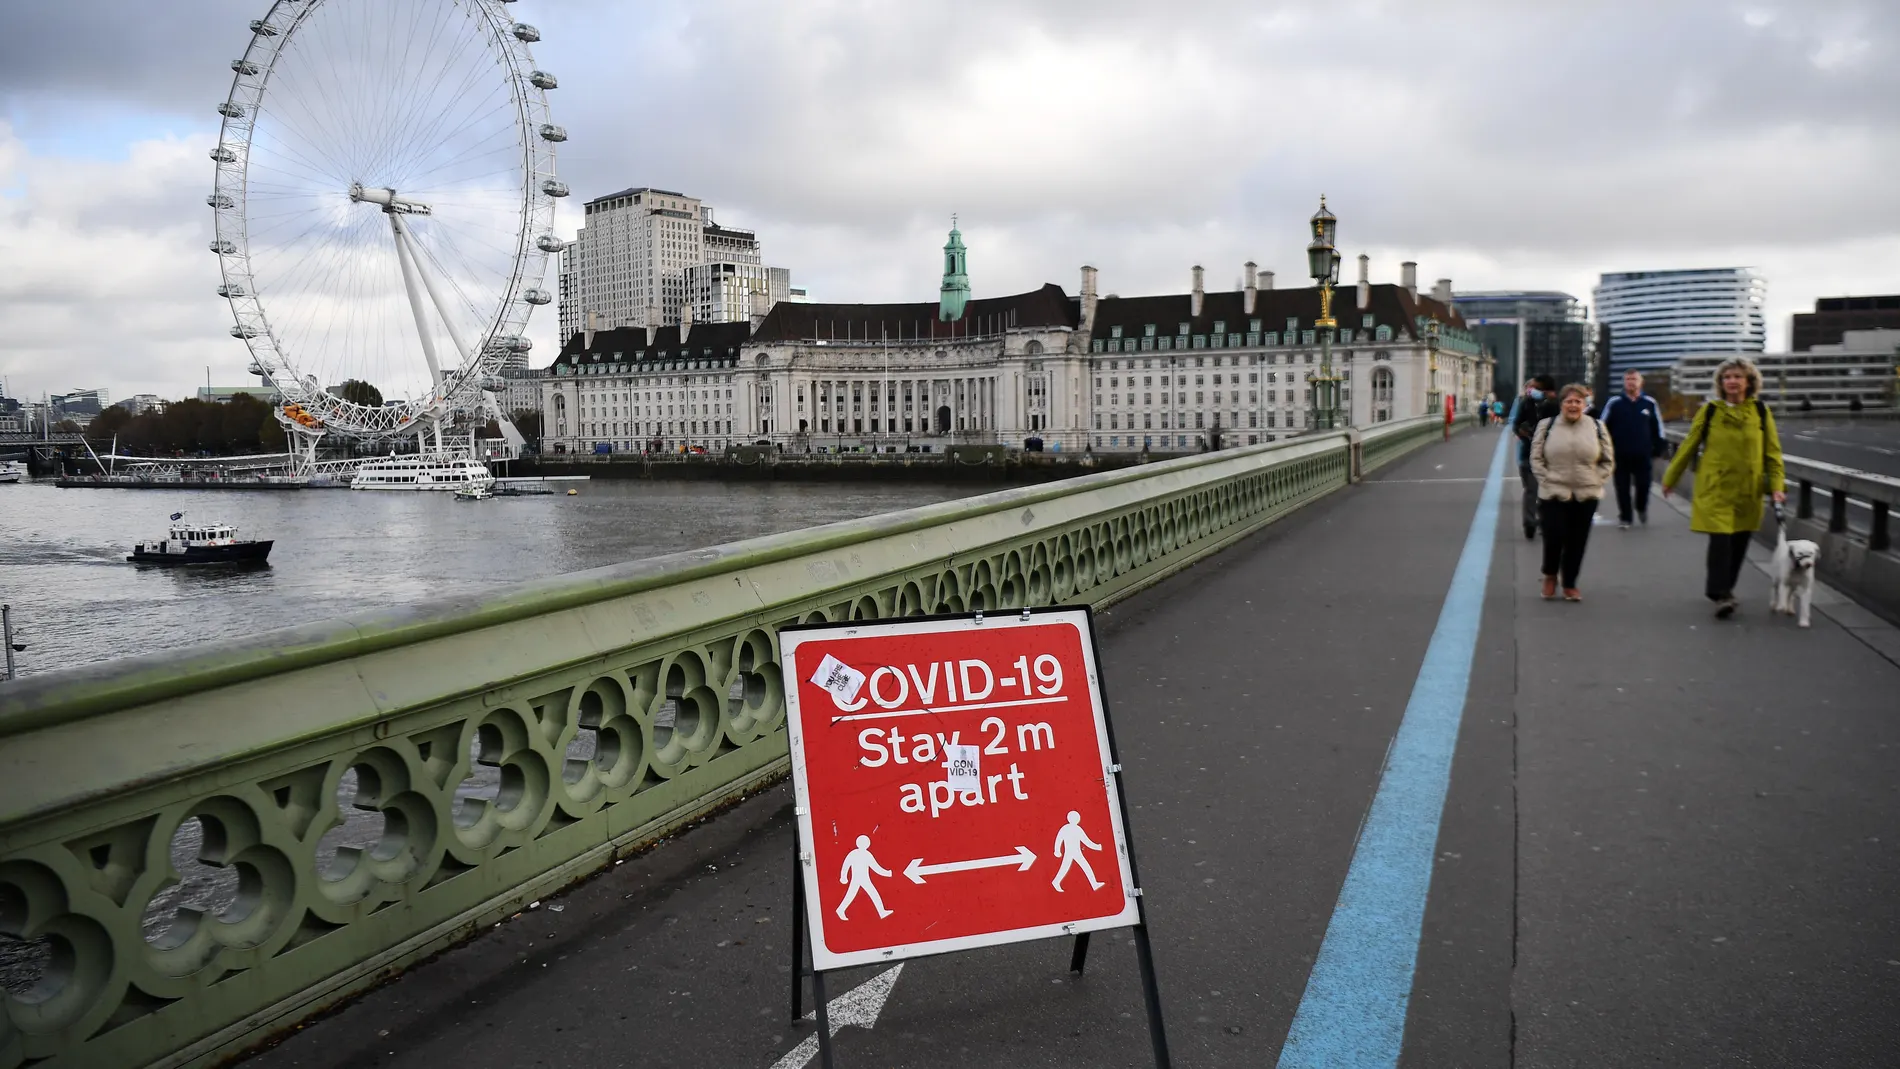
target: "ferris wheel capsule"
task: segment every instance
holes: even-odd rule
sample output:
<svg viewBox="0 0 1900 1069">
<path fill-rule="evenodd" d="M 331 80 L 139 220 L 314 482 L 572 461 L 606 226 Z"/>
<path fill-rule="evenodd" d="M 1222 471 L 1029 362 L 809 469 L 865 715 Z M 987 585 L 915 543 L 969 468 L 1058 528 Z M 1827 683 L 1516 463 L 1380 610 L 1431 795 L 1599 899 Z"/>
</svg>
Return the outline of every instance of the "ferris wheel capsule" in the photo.
<svg viewBox="0 0 1900 1069">
<path fill-rule="evenodd" d="M 551 303 L 552 295 L 548 291 L 535 286 L 524 291 L 521 299 L 532 305 L 541 306 Z"/>
<path fill-rule="evenodd" d="M 536 238 L 535 246 L 544 252 L 553 253 L 561 251 L 565 246 L 565 242 L 557 236 L 551 233 L 545 233 Z"/>
<path fill-rule="evenodd" d="M 243 105 L 228 101 L 219 106 L 217 110 L 220 115 L 229 118 L 241 118 L 246 113 Z"/>
<path fill-rule="evenodd" d="M 516 38 L 525 43 L 534 43 L 540 41 L 541 37 L 537 28 L 531 25 L 523 23 L 516 23 L 511 31 Z"/>
<path fill-rule="evenodd" d="M 258 74 L 261 70 L 256 64 L 241 58 L 232 61 L 230 66 L 233 71 L 241 76 L 250 77 Z"/>
<path fill-rule="evenodd" d="M 227 284 L 220 284 L 217 288 L 218 296 L 226 298 L 241 297 L 246 294 L 245 288 L 241 285 Z"/>
<path fill-rule="evenodd" d="M 543 193 L 551 197 L 559 198 L 568 196 L 571 192 L 567 185 L 555 179 L 550 178 L 543 181 L 540 188 Z"/>
<path fill-rule="evenodd" d="M 553 142 L 565 142 L 567 138 L 567 133 L 564 127 L 552 124 L 543 124 L 539 129 L 539 134 L 543 140 Z"/>
<path fill-rule="evenodd" d="M 529 81 L 534 87 L 544 90 L 552 90 L 558 88 L 558 81 L 555 75 L 544 71 L 536 70 L 529 74 Z"/>
<path fill-rule="evenodd" d="M 236 154 L 221 144 L 209 151 L 209 158 L 220 163 L 234 163 L 237 159 Z"/>
<path fill-rule="evenodd" d="M 239 324 L 230 328 L 230 334 L 234 337 L 241 339 L 248 340 L 261 336 L 261 332 L 250 326 Z"/>
<path fill-rule="evenodd" d="M 259 19 L 250 21 L 250 28 L 253 34 L 260 37 L 273 37 L 278 35 L 278 30 L 265 19 Z"/>
<path fill-rule="evenodd" d="M 211 207 L 218 210 L 227 210 L 235 207 L 236 203 L 233 198 L 223 193 L 214 193 L 207 196 L 206 203 Z"/>
</svg>

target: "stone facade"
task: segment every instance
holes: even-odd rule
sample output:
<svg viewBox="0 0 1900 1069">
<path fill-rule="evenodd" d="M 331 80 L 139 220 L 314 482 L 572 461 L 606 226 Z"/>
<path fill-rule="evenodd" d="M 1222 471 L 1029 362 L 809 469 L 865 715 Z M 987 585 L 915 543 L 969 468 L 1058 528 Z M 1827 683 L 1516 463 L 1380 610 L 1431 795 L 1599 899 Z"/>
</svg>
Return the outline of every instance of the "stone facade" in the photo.
<svg viewBox="0 0 1900 1069">
<path fill-rule="evenodd" d="M 1271 273 L 1257 274 L 1249 263 L 1242 291 L 1204 292 L 1198 267 L 1188 293 L 1133 298 L 1097 297 L 1097 271 L 1085 266 L 1078 298 L 1053 285 L 1006 297 L 969 299 L 959 235 L 946 248 L 946 288 L 937 303 L 879 304 L 778 303 L 759 321 L 574 332 L 541 380 L 544 450 L 551 453 L 709 450 L 761 440 L 788 450 L 937 450 L 956 443 L 1022 445 L 1036 438 L 1048 449 L 1179 452 L 1264 442 L 1306 430 L 1312 422 L 1308 377 L 1320 367 L 1318 289 L 1274 290 Z M 1436 392 L 1465 414 L 1489 394 L 1493 363 L 1447 300 L 1418 294 L 1408 266 L 1406 283 L 1343 287 L 1334 298 L 1333 364 L 1344 380 L 1344 408 L 1349 425 L 1363 426 L 1426 414 Z"/>
</svg>

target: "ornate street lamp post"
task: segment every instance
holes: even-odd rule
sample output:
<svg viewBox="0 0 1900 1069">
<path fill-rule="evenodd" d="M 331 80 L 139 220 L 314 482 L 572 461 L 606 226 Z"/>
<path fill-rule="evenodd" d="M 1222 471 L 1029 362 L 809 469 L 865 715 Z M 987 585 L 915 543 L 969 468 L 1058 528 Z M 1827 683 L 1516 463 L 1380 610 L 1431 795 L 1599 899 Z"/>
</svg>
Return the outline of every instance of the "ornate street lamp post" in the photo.
<svg viewBox="0 0 1900 1069">
<path fill-rule="evenodd" d="M 1442 392 L 1439 387 L 1437 355 L 1438 357 L 1440 323 L 1434 316 L 1426 323 L 1426 342 L 1429 360 L 1428 371 L 1427 414 L 1439 414 L 1442 408 Z"/>
<path fill-rule="evenodd" d="M 1326 207 L 1323 195 L 1319 210 L 1311 219 L 1313 241 L 1308 245 L 1309 272 L 1319 286 L 1321 301 L 1320 315 L 1315 324 L 1321 345 L 1321 362 L 1318 372 L 1308 374 L 1311 428 L 1319 431 L 1343 428 L 1344 422 L 1339 411 L 1340 377 L 1333 369 L 1331 358 L 1331 342 L 1336 323 L 1331 310 L 1334 288 L 1338 280 L 1341 258 L 1335 246 L 1337 219 Z"/>
</svg>

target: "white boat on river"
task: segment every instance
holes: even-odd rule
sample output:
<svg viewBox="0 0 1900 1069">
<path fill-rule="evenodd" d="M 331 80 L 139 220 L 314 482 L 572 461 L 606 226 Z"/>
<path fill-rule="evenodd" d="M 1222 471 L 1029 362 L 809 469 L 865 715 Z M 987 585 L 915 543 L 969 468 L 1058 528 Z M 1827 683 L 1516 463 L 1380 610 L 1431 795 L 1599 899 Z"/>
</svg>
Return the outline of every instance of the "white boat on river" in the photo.
<svg viewBox="0 0 1900 1069">
<path fill-rule="evenodd" d="M 472 487 L 491 487 L 495 479 L 483 462 L 471 456 L 446 454 L 409 454 L 390 456 L 366 462 L 356 469 L 350 483 L 351 490 L 454 491 Z"/>
</svg>

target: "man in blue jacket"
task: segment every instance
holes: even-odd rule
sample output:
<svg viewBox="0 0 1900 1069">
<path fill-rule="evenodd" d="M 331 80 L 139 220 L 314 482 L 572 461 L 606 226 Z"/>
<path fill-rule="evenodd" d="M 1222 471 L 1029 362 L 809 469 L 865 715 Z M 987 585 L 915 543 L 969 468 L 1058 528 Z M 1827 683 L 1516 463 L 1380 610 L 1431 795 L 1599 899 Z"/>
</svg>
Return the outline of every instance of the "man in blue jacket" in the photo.
<svg viewBox="0 0 1900 1069">
<path fill-rule="evenodd" d="M 1651 478 L 1651 458 L 1660 453 L 1664 439 L 1659 407 L 1653 398 L 1642 392 L 1643 377 L 1639 371 L 1629 369 L 1623 376 L 1623 393 L 1610 397 L 1596 416 L 1609 431 L 1615 450 L 1614 482 L 1619 512 L 1619 528 L 1628 529 L 1634 519 L 1646 524 Z"/>
</svg>

